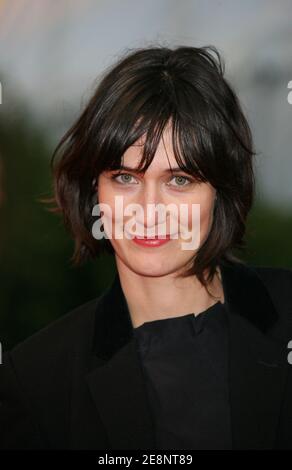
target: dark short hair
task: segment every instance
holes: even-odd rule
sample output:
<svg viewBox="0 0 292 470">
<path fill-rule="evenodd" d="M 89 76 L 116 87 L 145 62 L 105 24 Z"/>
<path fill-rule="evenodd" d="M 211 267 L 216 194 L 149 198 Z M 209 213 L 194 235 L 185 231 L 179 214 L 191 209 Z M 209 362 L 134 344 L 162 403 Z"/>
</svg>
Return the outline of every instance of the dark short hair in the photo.
<svg viewBox="0 0 292 470">
<path fill-rule="evenodd" d="M 53 154 L 51 163 L 54 185 L 54 195 L 51 200 L 57 205 L 53 210 L 62 214 L 65 225 L 73 237 L 76 247 L 71 259 L 75 266 L 90 258 L 94 258 L 103 250 L 113 254 L 114 250 L 108 239 L 96 240 L 91 233 L 95 219 L 92 215 L 92 208 L 98 202 L 96 190 L 92 183 L 105 170 L 119 169 L 124 151 L 139 138 L 146 134 L 139 170 L 146 171 L 152 160 L 166 124 L 172 122 L 172 142 L 176 160 L 180 168 L 203 182 L 209 182 L 217 191 L 213 222 L 208 236 L 197 252 L 186 275 L 196 275 L 205 287 L 204 271 L 208 271 L 208 283 L 213 277 L 219 262 L 230 261 L 244 262 L 234 255 L 234 250 L 245 248 L 246 220 L 254 199 L 255 183 L 253 167 L 253 145 L 251 131 L 238 99 L 231 86 L 224 77 L 225 65 L 217 49 L 213 46 L 198 47 L 180 46 L 173 49 L 158 45 L 152 47 L 127 50 L 116 63 L 104 72 L 93 95 L 77 120 L 61 139 Z"/>
</svg>

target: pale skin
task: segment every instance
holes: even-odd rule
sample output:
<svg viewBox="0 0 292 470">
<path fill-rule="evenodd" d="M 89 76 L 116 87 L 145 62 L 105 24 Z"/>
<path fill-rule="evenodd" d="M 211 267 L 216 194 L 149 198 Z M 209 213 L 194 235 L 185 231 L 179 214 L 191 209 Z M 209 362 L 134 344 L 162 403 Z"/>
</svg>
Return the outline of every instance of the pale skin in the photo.
<svg viewBox="0 0 292 470">
<path fill-rule="evenodd" d="M 224 297 L 220 269 L 208 288 L 217 299 L 211 297 L 195 276 L 184 278 L 175 278 L 176 275 L 190 265 L 196 250 L 181 250 L 182 238 L 174 239 L 158 247 L 146 247 L 137 245 L 131 240 L 125 237 L 121 239 L 109 239 L 115 251 L 115 258 L 122 289 L 126 299 L 133 327 L 138 327 L 145 322 L 173 317 L 178 317 L 190 313 L 199 314 L 219 301 L 224 303 Z M 204 242 L 211 228 L 216 190 L 208 183 L 198 183 L 188 174 L 180 170 L 173 173 L 166 173 L 166 169 L 178 167 L 172 148 L 170 128 L 166 127 L 153 160 L 143 176 L 135 171 L 141 157 L 141 142 L 128 148 L 123 157 L 122 164 L 134 170 L 122 170 L 123 176 L 116 171 L 103 172 L 99 177 L 97 186 L 99 203 L 106 203 L 112 207 L 113 217 L 113 227 L 115 223 L 114 211 L 115 195 L 123 196 L 124 205 L 132 203 L 137 203 L 143 206 L 145 215 L 147 215 L 147 204 L 196 204 L 200 204 L 200 245 Z M 145 237 L 147 230 L 157 225 L 157 218 L 149 212 L 143 224 Z M 168 220 L 164 220 L 167 228 L 166 233 L 170 233 Z M 112 179 L 116 174 L 116 180 Z"/>
</svg>

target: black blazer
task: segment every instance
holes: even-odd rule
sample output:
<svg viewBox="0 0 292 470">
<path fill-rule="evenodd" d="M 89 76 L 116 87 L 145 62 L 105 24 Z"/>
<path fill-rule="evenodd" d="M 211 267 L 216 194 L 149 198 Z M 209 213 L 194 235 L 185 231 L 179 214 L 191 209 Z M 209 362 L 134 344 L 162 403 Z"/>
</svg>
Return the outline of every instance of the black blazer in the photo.
<svg viewBox="0 0 292 470">
<path fill-rule="evenodd" d="M 155 449 L 153 425 L 140 363 L 133 339 L 132 328 L 119 278 L 117 273 L 114 281 L 104 294 L 75 309 L 4 354 L 3 363 L 0 367 L 0 448 L 27 449 Z M 230 263 L 220 264 L 226 305 L 228 309 L 230 334 L 230 395 L 233 449 L 292 449 L 292 366 L 288 361 L 288 341 L 292 339 L 292 270 L 283 268 L 261 267 Z"/>
</svg>

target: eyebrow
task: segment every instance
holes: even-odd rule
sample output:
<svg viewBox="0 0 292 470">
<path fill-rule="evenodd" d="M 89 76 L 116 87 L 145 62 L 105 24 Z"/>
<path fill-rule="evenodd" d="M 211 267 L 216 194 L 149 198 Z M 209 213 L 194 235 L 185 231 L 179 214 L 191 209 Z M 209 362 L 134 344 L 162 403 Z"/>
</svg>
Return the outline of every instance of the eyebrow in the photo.
<svg viewBox="0 0 292 470">
<path fill-rule="evenodd" d="M 162 170 L 163 173 L 167 173 L 180 172 L 186 172 L 179 167 L 172 167 L 174 168 L 169 168 Z M 119 170 L 124 170 L 139 173 L 144 173 L 142 172 L 144 171 L 140 170 L 139 171 L 134 168 L 123 165 L 122 164 L 119 168 Z"/>
</svg>

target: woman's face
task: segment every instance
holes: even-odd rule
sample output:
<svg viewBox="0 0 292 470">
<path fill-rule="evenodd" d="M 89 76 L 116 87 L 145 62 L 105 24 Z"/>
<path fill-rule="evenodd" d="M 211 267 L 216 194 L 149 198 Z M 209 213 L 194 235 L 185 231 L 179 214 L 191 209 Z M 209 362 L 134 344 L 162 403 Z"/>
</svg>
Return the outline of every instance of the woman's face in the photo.
<svg viewBox="0 0 292 470">
<path fill-rule="evenodd" d="M 106 171 L 100 174 L 97 186 L 99 203 L 107 206 L 108 210 L 105 220 L 110 222 L 112 229 L 110 233 L 104 223 L 104 229 L 114 249 L 117 263 L 142 276 L 163 276 L 183 270 L 188 267 L 197 250 L 207 237 L 212 223 L 214 200 L 217 191 L 208 183 L 197 182 L 193 177 L 180 170 L 170 173 L 169 169 L 178 167 L 172 148 L 170 128 L 166 127 L 153 160 L 144 174 L 138 174 L 135 170 L 141 158 L 142 146 L 142 141 L 128 148 L 123 157 L 123 166 L 120 170 Z M 171 234 L 171 238 L 161 244 L 147 245 L 134 241 L 134 235 L 154 238 L 155 234 Z M 160 206 L 160 218 L 154 208 Z M 130 204 L 135 204 L 136 212 L 132 210 Z M 117 200 L 122 206 L 122 211 L 118 209 Z M 101 205 L 101 214 L 106 213 Z"/>
</svg>

